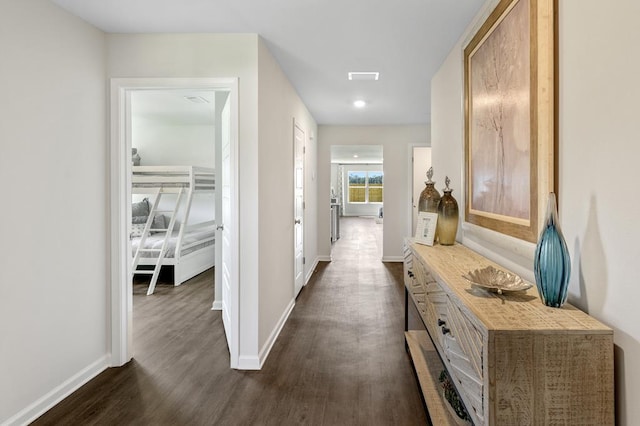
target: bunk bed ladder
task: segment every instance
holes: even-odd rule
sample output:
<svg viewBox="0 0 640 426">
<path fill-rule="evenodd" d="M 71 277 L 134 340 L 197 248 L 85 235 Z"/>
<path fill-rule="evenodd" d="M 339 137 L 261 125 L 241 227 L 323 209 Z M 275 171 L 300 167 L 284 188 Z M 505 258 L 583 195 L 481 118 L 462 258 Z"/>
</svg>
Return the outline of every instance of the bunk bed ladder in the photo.
<svg viewBox="0 0 640 426">
<path fill-rule="evenodd" d="M 147 291 L 147 295 L 153 294 L 156 285 L 163 261 L 166 255 L 168 244 L 172 234 L 183 191 L 182 187 L 178 190 L 174 209 L 171 211 L 162 211 L 158 210 L 159 200 L 164 193 L 161 188 L 158 188 L 154 202 L 149 214 L 149 216 L 133 261 L 132 274 L 141 274 L 152 275 L 150 283 Z M 165 235 L 161 249 L 147 249 L 143 248 L 147 238 L 152 231 L 165 231 Z M 144 253 L 153 253 L 157 255 L 157 259 L 153 270 L 137 270 L 141 254 Z M 155 217 L 158 213 L 171 213 L 171 218 L 166 229 L 152 229 L 152 225 L 154 221 Z"/>
</svg>

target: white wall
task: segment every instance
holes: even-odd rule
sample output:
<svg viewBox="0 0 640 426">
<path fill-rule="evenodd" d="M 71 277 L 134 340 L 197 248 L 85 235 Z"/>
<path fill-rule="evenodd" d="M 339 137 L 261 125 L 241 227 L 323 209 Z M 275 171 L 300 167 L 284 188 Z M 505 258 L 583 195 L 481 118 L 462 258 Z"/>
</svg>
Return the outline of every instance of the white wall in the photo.
<svg viewBox="0 0 640 426">
<path fill-rule="evenodd" d="M 258 348 L 258 285 L 260 278 L 256 266 L 259 262 L 258 245 L 259 236 L 258 217 L 258 122 L 258 36 L 254 34 L 108 34 L 107 39 L 107 74 L 108 78 L 121 77 L 216 78 L 235 77 L 239 78 L 239 145 L 238 149 L 239 163 L 239 229 L 240 307 L 239 354 L 242 363 L 257 363 Z"/>
<path fill-rule="evenodd" d="M 210 125 L 198 124 L 176 124 L 134 115 L 132 122 L 132 145 L 138 149 L 138 153 L 141 157 L 141 165 L 190 165 L 204 167 L 214 167 L 214 132 L 213 117 Z"/>
<path fill-rule="evenodd" d="M 211 116 L 211 124 L 190 124 L 178 123 L 161 119 L 148 117 L 137 114 L 135 102 L 136 92 L 132 96 L 132 120 L 131 124 L 132 140 L 132 146 L 138 149 L 142 166 L 165 165 L 187 165 L 213 168 L 215 164 L 215 138 L 214 115 Z M 188 223 L 193 224 L 213 220 L 215 216 L 214 193 L 196 192 L 193 197 Z M 169 210 L 174 208 L 176 195 L 171 194 L 161 197 L 160 209 Z M 135 195 L 132 197 L 135 202 L 147 196 L 152 200 L 156 197 L 145 195 Z M 186 197 L 183 197 L 180 213 L 184 213 L 186 208 Z M 183 215 L 179 214 L 178 224 L 183 221 Z"/>
<path fill-rule="evenodd" d="M 259 62 L 259 94 L 258 98 L 259 118 L 259 220 L 260 237 L 259 246 L 260 294 L 259 309 L 260 313 L 259 336 L 261 359 L 273 343 L 274 333 L 279 328 L 293 306 L 294 298 L 294 230 L 293 175 L 294 171 L 293 158 L 294 120 L 305 133 L 305 199 L 304 234 L 305 276 L 309 276 L 317 261 L 317 219 L 315 214 L 317 202 L 316 141 L 317 125 L 264 43 L 261 39 L 258 52 Z"/>
<path fill-rule="evenodd" d="M 116 34 L 107 36 L 108 48 L 108 77 L 239 77 L 240 127 L 239 131 L 240 279 L 240 363 L 251 368 L 257 368 L 264 360 L 293 301 L 293 118 L 300 122 L 308 138 L 306 159 L 305 194 L 307 209 L 305 216 L 305 254 L 307 261 L 305 272 L 309 275 L 317 255 L 316 236 L 316 129 L 315 123 L 275 61 L 257 35 L 245 34 Z"/>
<path fill-rule="evenodd" d="M 0 91 L 4 100 L 0 103 L 0 179 L 4 182 L 0 232 L 4 241 L 0 250 L 0 424 L 27 422 L 108 365 L 107 328 L 107 292 L 108 286 L 107 179 L 105 45 L 104 34 L 45 0 L 13 1 L 0 3 Z"/>
<path fill-rule="evenodd" d="M 640 325 L 636 303 L 640 298 L 640 273 L 636 265 L 640 252 L 640 227 L 635 225 L 640 215 L 640 203 L 634 195 L 640 175 L 636 160 L 640 155 L 637 127 L 637 103 L 640 93 L 637 77 L 640 73 L 640 57 L 636 54 L 640 31 L 636 19 L 640 14 L 640 4 L 632 0 L 618 0 L 614 7 L 604 8 L 597 0 L 563 0 L 559 5 L 559 199 L 561 224 L 572 258 L 572 274 L 569 290 L 569 301 L 614 329 L 616 373 L 616 412 L 618 425 L 633 425 L 640 416 Z M 461 177 L 462 151 L 462 41 L 453 50 L 432 82 L 432 130 L 434 167 L 453 169 L 457 178 Z M 531 250 L 522 250 L 519 254 L 475 238 L 479 249 L 499 263 L 523 268 L 528 276 L 532 276 L 532 262 L 527 257 Z"/>
<path fill-rule="evenodd" d="M 412 171 L 410 165 L 412 145 L 428 145 L 430 138 L 430 126 L 420 125 L 394 126 L 329 126 L 321 125 L 318 129 L 319 134 L 318 157 L 318 193 L 321 197 L 318 204 L 318 252 L 322 260 L 330 260 L 330 193 L 331 145 L 383 145 L 385 189 L 384 202 L 383 261 L 401 261 L 403 240 L 411 231 L 411 209 Z"/>
</svg>

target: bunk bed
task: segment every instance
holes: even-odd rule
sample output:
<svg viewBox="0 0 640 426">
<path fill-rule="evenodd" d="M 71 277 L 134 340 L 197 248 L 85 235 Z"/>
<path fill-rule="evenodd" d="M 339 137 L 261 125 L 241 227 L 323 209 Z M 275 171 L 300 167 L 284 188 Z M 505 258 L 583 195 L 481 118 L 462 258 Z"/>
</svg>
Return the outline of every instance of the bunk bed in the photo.
<svg viewBox="0 0 640 426">
<path fill-rule="evenodd" d="M 190 166 L 132 166 L 132 194 L 148 194 L 152 200 L 146 198 L 132 206 L 131 246 L 132 250 L 132 274 L 152 275 L 146 295 L 153 294 L 161 267 L 167 265 L 173 265 L 174 285 L 179 285 L 190 278 L 214 266 L 215 252 L 215 220 L 192 224 L 189 221 L 194 192 L 215 192 L 215 171 L 209 168 Z M 168 194 L 175 194 L 172 198 L 172 209 L 164 209 L 161 199 Z"/>
</svg>

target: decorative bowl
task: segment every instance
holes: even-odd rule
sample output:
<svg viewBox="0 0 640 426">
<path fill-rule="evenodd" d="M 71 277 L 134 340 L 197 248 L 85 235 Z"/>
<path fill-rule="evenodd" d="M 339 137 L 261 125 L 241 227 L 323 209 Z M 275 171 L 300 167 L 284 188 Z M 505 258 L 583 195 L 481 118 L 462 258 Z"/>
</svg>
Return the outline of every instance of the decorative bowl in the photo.
<svg viewBox="0 0 640 426">
<path fill-rule="evenodd" d="M 532 284 L 526 282 L 520 277 L 514 274 L 497 269 L 492 266 L 489 266 L 482 269 L 478 269 L 469 272 L 462 277 L 471 282 L 472 286 L 481 288 L 488 291 L 495 292 L 499 294 L 510 292 L 523 291 L 532 287 Z"/>
</svg>

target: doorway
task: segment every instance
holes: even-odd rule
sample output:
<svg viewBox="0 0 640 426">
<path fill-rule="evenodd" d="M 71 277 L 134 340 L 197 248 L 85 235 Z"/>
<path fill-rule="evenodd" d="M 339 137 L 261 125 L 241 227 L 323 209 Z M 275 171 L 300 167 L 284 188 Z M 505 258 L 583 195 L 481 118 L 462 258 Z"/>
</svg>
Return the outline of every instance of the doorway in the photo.
<svg viewBox="0 0 640 426">
<path fill-rule="evenodd" d="M 238 363 L 238 264 L 237 253 L 238 241 L 237 222 L 238 208 L 237 183 L 238 87 L 237 79 L 147 79 L 112 79 L 111 88 L 111 231 L 111 309 L 112 313 L 111 340 L 112 366 L 120 366 L 131 360 L 133 353 L 132 330 L 132 252 L 129 236 L 132 218 L 132 192 L 131 188 L 132 162 L 132 97 L 142 91 L 192 91 L 196 102 L 206 102 L 208 95 L 213 100 L 222 92 L 225 99 L 224 105 L 215 109 L 216 119 L 226 115 L 226 120 L 216 124 L 216 139 L 227 133 L 226 154 L 223 161 L 222 169 L 217 169 L 216 180 L 216 205 L 221 205 L 223 222 L 216 218 L 215 240 L 225 243 L 216 244 L 215 253 L 222 251 L 222 262 L 215 267 L 225 272 L 228 286 L 228 292 L 220 291 L 223 320 L 230 356 L 230 367 L 236 367 Z M 218 290 L 212 303 L 214 307 L 218 301 Z M 176 154 L 171 161 L 179 161 L 180 155 Z M 222 287 L 217 280 L 215 288 Z"/>
<path fill-rule="evenodd" d="M 411 160 L 412 168 L 412 180 L 413 184 L 412 195 L 412 224 L 411 235 L 415 234 L 418 212 L 418 206 L 420 194 L 425 189 L 426 174 L 432 163 L 431 158 L 431 147 L 417 146 L 412 147 L 412 156 Z"/>
<path fill-rule="evenodd" d="M 358 223 L 357 229 L 365 230 L 373 238 L 367 239 L 366 246 L 358 246 L 352 250 L 362 249 L 367 251 L 376 250 L 371 254 L 378 259 L 382 259 L 383 253 L 384 201 L 384 176 L 383 145 L 332 145 L 331 150 L 330 208 L 337 217 L 332 217 L 331 241 L 332 245 L 332 259 L 342 256 L 348 256 L 351 249 L 344 250 L 347 245 L 345 239 L 353 237 L 348 231 L 356 228 L 347 225 Z"/>
<path fill-rule="evenodd" d="M 304 172 L 305 157 L 305 133 L 294 120 L 294 298 L 297 297 L 305 283 L 304 270 L 304 265 L 305 261 L 304 254 Z"/>
</svg>

